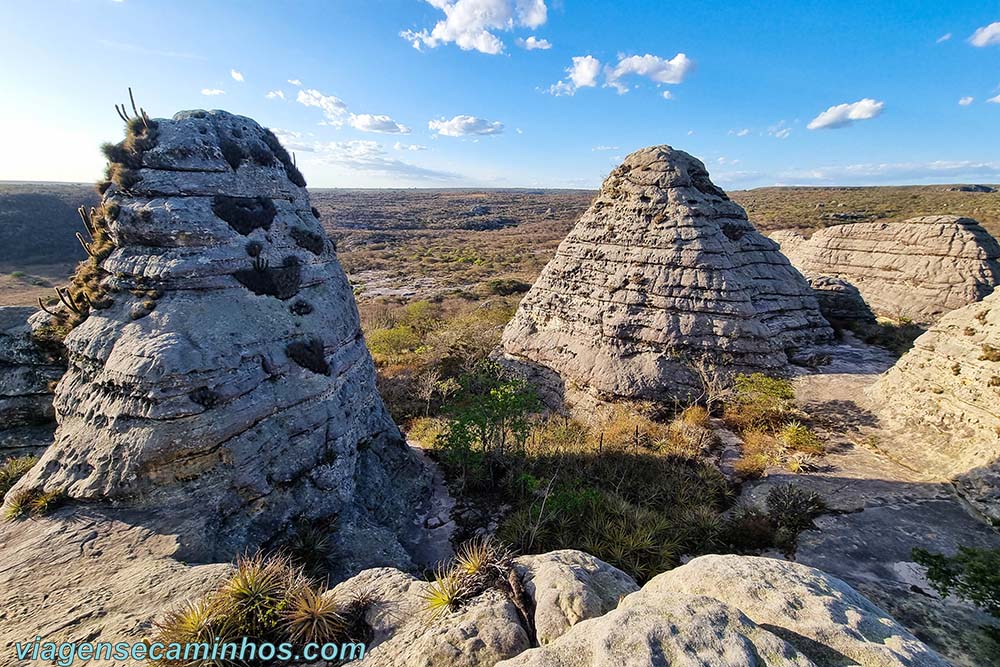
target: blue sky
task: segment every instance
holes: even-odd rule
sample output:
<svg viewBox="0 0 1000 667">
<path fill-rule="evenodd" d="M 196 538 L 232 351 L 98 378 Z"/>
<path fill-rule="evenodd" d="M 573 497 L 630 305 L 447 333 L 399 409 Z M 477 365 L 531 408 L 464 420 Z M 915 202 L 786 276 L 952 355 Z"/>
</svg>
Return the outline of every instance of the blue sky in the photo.
<svg viewBox="0 0 1000 667">
<path fill-rule="evenodd" d="M 277 129 L 314 187 L 595 187 L 629 151 L 666 142 L 704 159 L 717 183 L 728 188 L 781 184 L 849 185 L 1000 181 L 1000 2 L 731 1 L 670 3 L 654 0 L 345 0 L 270 2 L 203 0 L 9 0 L 0 5 L 0 63 L 0 180 L 95 181 L 104 166 L 97 146 L 120 137 L 123 129 L 113 109 L 132 85 L 138 101 L 152 116 L 168 116 L 184 108 L 224 108 Z"/>
</svg>

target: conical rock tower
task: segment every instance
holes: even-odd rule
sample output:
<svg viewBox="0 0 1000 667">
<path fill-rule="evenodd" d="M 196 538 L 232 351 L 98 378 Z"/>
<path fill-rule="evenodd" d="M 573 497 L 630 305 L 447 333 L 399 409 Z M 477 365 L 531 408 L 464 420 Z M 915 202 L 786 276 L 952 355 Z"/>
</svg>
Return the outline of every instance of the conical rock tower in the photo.
<svg viewBox="0 0 1000 667">
<path fill-rule="evenodd" d="M 427 481 L 376 392 L 374 366 L 363 340 L 351 287 L 310 203 L 301 174 L 273 134 L 250 119 L 221 111 L 186 111 L 168 120 L 131 119 L 125 142 L 104 149 L 111 160 L 102 205 L 89 215 L 91 260 L 83 265 L 64 297 L 73 313 L 61 312 L 75 327 L 65 340 L 70 367 L 56 390 L 55 405 L 59 424 L 55 443 L 10 493 L 59 491 L 74 500 L 156 510 L 185 525 L 181 532 L 196 556 L 223 556 L 270 543 L 297 522 L 333 522 L 344 561 L 407 564 L 407 548 L 420 507 L 427 499 Z"/>
<path fill-rule="evenodd" d="M 759 371 L 779 374 L 787 371 L 791 356 L 809 346 L 830 341 L 832 333 L 807 282 L 779 251 L 777 244 L 758 233 L 748 220 L 745 211 L 712 183 L 704 165 L 694 157 L 668 146 L 653 146 L 633 153 L 609 175 L 589 209 L 583 214 L 520 305 L 502 338 L 503 356 L 540 385 L 550 405 L 627 400 L 686 401 L 700 394 L 706 367 L 723 374 Z"/>
</svg>

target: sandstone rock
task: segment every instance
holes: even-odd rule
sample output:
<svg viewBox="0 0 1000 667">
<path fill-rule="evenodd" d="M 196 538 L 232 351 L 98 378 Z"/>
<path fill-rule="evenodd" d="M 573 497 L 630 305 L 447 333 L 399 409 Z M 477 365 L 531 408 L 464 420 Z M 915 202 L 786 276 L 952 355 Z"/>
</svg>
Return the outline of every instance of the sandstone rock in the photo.
<svg viewBox="0 0 1000 667">
<path fill-rule="evenodd" d="M 818 230 L 805 242 L 792 233 L 772 234 L 794 265 L 808 277 L 831 276 L 844 279 L 857 287 L 864 299 L 877 314 L 892 317 L 907 317 L 919 323 L 932 323 L 948 312 L 984 298 L 1000 281 L 1000 244 L 973 219 L 946 215 L 919 217 L 896 223 L 873 222 L 837 225 Z"/>
<path fill-rule="evenodd" d="M 114 249 L 99 265 L 103 295 L 95 298 L 89 315 L 65 339 L 70 364 L 54 398 L 59 425 L 55 443 L 11 493 L 26 489 L 61 490 L 71 499 L 149 510 L 171 508 L 189 558 L 225 558 L 279 538 L 293 521 L 337 520 L 336 544 L 346 571 L 387 564 L 411 566 L 406 547 L 414 540 L 415 518 L 427 498 L 426 473 L 405 444 L 376 391 L 374 367 L 364 343 L 351 288 L 311 208 L 303 179 L 273 135 L 251 119 L 219 111 L 192 111 L 157 120 L 138 151 L 120 146 L 126 164 L 117 164 L 97 224 L 107 235 Z"/>
<path fill-rule="evenodd" d="M 691 364 L 706 360 L 731 373 L 761 371 L 777 374 L 788 370 L 788 351 L 829 340 L 832 334 L 807 283 L 778 251 L 777 244 L 758 233 L 737 204 L 711 182 L 703 164 L 689 155 L 664 145 L 635 151 L 609 175 L 590 208 L 585 212 L 521 303 L 503 335 L 502 347 L 506 360 L 540 384 L 547 402 L 630 399 L 643 400 L 685 400 L 699 392 L 701 383 Z"/>
<path fill-rule="evenodd" d="M 586 553 L 573 550 L 560 550 L 543 554 L 518 557 L 515 561 L 515 568 L 535 606 L 534 621 L 538 642 L 544 645 L 564 634 L 570 627 L 584 620 L 603 615 L 616 607 L 622 597 L 639 589 L 634 580 L 623 572 Z"/>
<path fill-rule="evenodd" d="M 868 393 L 880 415 L 896 436 L 881 445 L 893 457 L 936 479 L 957 479 L 958 490 L 976 507 L 994 521 L 1000 522 L 1000 293 L 994 293 L 983 300 L 951 312 L 917 339 L 912 350 L 906 354 L 871 387 Z"/>
<path fill-rule="evenodd" d="M 865 302 L 857 288 L 846 280 L 829 276 L 816 276 L 807 279 L 814 291 L 822 314 L 829 322 L 841 324 L 856 323 L 863 323 L 874 324 L 877 318 Z"/>
<path fill-rule="evenodd" d="M 628 596 L 617 609 L 601 617 L 580 623 L 559 639 L 545 646 L 527 651 L 512 659 L 498 663 L 497 667 L 646 667 L 653 665 L 668 667 L 699 667 L 705 665 L 724 667 L 762 667 L 767 664 L 785 667 L 816 667 L 816 664 L 779 637 L 754 623 L 738 610 L 708 597 L 671 593 L 667 595 L 649 595 L 644 590 Z"/>
<path fill-rule="evenodd" d="M 529 648 L 529 640 L 515 607 L 503 594 L 495 590 L 488 591 L 457 610 L 436 617 L 427 610 L 423 598 L 430 584 L 396 570 L 382 568 L 363 572 L 333 589 L 334 598 L 348 599 L 356 593 L 363 593 L 375 600 L 365 618 L 374 635 L 362 664 L 374 667 L 489 667 L 506 658 L 514 656 Z"/>
<path fill-rule="evenodd" d="M 32 330 L 28 320 L 37 310 L 30 307 L 0 307 L 0 462 L 7 456 L 39 453 L 51 442 L 51 431 L 54 426 L 53 393 L 52 386 L 65 372 L 65 363 L 56 347 L 45 347 L 32 337 Z"/>
<path fill-rule="evenodd" d="M 881 610 L 842 581 L 813 568 L 794 563 L 766 558 L 712 555 L 699 557 L 680 567 L 656 577 L 644 587 L 641 595 L 666 598 L 677 593 L 708 596 L 739 610 L 755 623 L 786 640 L 818 665 L 864 665 L 868 667 L 945 667 L 947 663 Z"/>
</svg>

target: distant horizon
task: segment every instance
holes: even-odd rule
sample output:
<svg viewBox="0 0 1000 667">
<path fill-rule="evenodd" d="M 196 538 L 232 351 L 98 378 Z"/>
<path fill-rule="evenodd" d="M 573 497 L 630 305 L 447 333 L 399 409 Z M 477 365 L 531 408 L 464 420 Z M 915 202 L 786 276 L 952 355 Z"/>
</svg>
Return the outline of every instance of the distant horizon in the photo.
<svg viewBox="0 0 1000 667">
<path fill-rule="evenodd" d="M 597 192 L 600 186 L 594 187 L 555 187 L 533 186 L 457 186 L 445 187 L 423 186 L 402 187 L 380 186 L 373 187 L 357 186 L 312 186 L 307 184 L 307 190 L 316 191 L 325 190 L 366 191 L 435 191 L 446 192 L 515 191 L 519 190 L 532 191 L 585 192 Z M 790 189 L 794 188 L 813 189 L 859 189 L 976 186 L 985 186 L 1000 189 L 1000 182 L 968 181 L 955 181 L 953 182 L 918 183 L 890 183 L 870 185 L 802 184 L 785 184 L 763 185 L 750 188 L 722 188 L 727 192 L 746 192 L 765 189 Z M 78 181 L 57 181 L 0 179 L 0 186 L 9 184 L 26 185 L 38 184 L 43 185 L 59 185 L 85 187 L 93 187 L 96 182 Z"/>
<path fill-rule="evenodd" d="M 0 53 L 7 66 L 0 106 L 0 181 L 89 182 L 104 170 L 100 142 L 121 140 L 124 128 L 112 105 L 128 101 L 128 87 L 152 117 L 166 117 L 181 109 L 224 108 L 272 128 L 316 187 L 383 189 L 497 188 L 594 189 L 628 153 L 648 145 L 669 144 L 705 161 L 714 182 L 729 191 L 768 187 L 842 187 L 1000 182 L 1000 9 L 996 4 L 959 0 L 949 3 L 807 3 L 779 0 L 763 5 L 732 0 L 675 7 L 650 0 L 574 3 L 558 0 L 302 0 L 291 5 L 253 1 L 78 0 L 58 3 L 0 3 L 0 21 L 8 29 Z M 170 26 L 159 40 L 143 40 L 135 30 L 108 30 L 109 26 Z"/>
</svg>

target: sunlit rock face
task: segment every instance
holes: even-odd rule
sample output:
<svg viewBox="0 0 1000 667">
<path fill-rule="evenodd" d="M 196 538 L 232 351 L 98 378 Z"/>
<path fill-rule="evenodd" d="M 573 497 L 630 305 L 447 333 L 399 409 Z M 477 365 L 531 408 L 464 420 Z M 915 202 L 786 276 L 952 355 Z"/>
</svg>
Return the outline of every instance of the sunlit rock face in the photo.
<svg viewBox="0 0 1000 667">
<path fill-rule="evenodd" d="M 375 389 L 375 370 L 363 339 L 351 287 L 311 207 L 303 178 L 274 135 L 250 119 L 220 111 L 190 111 L 150 122 L 112 153 L 121 157 L 93 224 L 105 233 L 115 248 L 100 262 L 103 297 L 65 340 L 70 366 L 54 398 L 59 424 L 55 443 L 15 489 L 62 490 L 72 499 L 162 510 L 186 521 L 185 535 L 197 553 L 225 553 L 265 544 L 297 521 L 335 522 L 345 563 L 408 565 L 407 540 L 428 489 L 423 470 L 411 455 Z"/>
<path fill-rule="evenodd" d="M 668 146 L 654 146 L 633 153 L 607 177 L 590 208 L 583 214 L 525 298 L 503 335 L 503 356 L 544 386 L 547 402 L 633 399 L 640 400 L 688 400 L 701 391 L 701 378 L 691 367 L 706 363 L 727 373 L 756 372 L 783 373 L 795 351 L 830 340 L 832 333 L 807 282 L 779 251 L 777 244 L 759 233 L 748 221 L 745 211 L 712 183 L 702 162 Z"/>
</svg>

